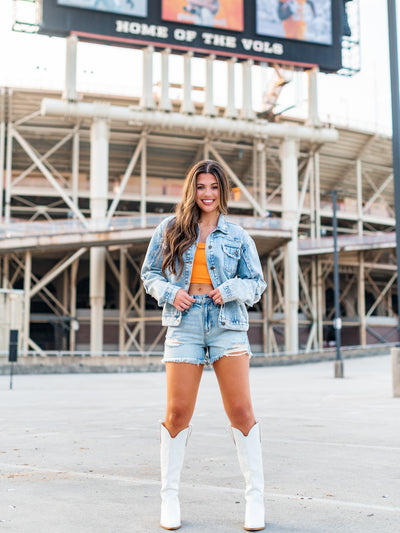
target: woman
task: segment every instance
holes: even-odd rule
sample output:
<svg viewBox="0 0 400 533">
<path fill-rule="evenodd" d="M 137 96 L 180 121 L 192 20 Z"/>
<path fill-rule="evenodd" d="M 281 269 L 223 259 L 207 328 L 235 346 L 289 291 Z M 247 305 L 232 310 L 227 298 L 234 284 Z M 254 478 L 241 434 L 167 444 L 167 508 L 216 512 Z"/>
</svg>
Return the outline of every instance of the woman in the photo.
<svg viewBox="0 0 400 533">
<path fill-rule="evenodd" d="M 161 425 L 161 527 L 172 530 L 181 527 L 178 490 L 186 443 L 190 432 L 189 424 L 193 413 L 204 364 L 212 365 L 217 377 L 225 410 L 230 422 L 240 464 L 246 483 L 246 511 L 244 528 L 249 531 L 264 530 L 264 484 L 259 425 L 254 418 L 249 385 L 249 360 L 251 353 L 247 335 L 248 321 L 246 305 L 252 306 L 259 300 L 266 286 L 255 244 L 244 229 L 226 220 L 229 186 L 228 179 L 221 164 L 207 159 L 196 164 L 189 171 L 185 181 L 182 202 L 177 205 L 175 216 L 167 218 L 156 229 L 149 246 L 142 269 L 142 278 L 146 292 L 152 295 L 163 308 L 162 324 L 168 326 L 165 343 L 164 357 L 167 381 L 167 403 L 165 420 Z"/>
</svg>

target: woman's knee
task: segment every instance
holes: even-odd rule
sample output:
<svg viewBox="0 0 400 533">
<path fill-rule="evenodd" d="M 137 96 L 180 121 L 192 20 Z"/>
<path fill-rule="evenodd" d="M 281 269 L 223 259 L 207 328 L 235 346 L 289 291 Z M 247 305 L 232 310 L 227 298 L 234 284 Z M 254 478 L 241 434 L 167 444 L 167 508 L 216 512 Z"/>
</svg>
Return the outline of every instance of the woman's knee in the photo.
<svg viewBox="0 0 400 533">
<path fill-rule="evenodd" d="M 252 405 L 250 404 L 244 405 L 239 403 L 231 406 L 227 414 L 233 426 L 239 429 L 245 428 L 249 428 L 253 425 L 255 420 Z"/>
<path fill-rule="evenodd" d="M 168 405 L 166 415 L 166 423 L 170 426 L 175 428 L 186 427 L 189 423 L 192 416 L 192 410 L 190 406 L 184 403 L 175 403 L 177 404 Z"/>
</svg>

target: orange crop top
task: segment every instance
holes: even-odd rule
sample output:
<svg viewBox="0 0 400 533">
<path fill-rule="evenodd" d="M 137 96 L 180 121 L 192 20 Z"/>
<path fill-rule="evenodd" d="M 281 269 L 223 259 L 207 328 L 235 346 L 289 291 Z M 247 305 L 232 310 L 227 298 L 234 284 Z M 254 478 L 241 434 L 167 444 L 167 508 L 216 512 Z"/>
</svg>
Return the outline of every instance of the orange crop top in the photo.
<svg viewBox="0 0 400 533">
<path fill-rule="evenodd" d="M 193 262 L 193 266 L 191 279 L 191 283 L 200 283 L 212 285 L 211 279 L 208 270 L 206 259 L 205 247 L 205 243 L 198 242 Z"/>
</svg>

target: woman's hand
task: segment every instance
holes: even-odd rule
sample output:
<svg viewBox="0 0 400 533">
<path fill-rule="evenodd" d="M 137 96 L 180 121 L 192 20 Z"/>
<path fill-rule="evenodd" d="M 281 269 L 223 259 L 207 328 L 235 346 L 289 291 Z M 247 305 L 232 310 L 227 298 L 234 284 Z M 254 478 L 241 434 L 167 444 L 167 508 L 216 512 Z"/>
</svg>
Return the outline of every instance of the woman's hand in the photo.
<svg viewBox="0 0 400 533">
<path fill-rule="evenodd" d="M 175 297 L 173 304 L 179 311 L 183 311 L 189 308 L 195 302 L 195 298 L 194 298 L 187 293 L 184 289 L 179 289 Z"/>
<path fill-rule="evenodd" d="M 216 305 L 221 305 L 223 304 L 223 300 L 219 290 L 218 288 L 211 290 L 208 296 L 211 297 Z"/>
</svg>

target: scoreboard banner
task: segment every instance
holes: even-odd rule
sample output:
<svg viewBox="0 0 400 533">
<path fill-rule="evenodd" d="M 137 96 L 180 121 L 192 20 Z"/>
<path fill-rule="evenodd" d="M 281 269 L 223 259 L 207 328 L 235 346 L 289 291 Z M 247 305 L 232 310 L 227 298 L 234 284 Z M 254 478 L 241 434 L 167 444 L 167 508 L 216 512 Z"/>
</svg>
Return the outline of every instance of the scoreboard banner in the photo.
<svg viewBox="0 0 400 533">
<path fill-rule="evenodd" d="M 168 48 L 180 54 L 191 50 L 197 55 L 215 54 L 219 58 L 235 57 L 241 60 L 252 59 L 258 63 L 264 61 L 306 69 L 317 66 L 324 72 L 335 72 L 341 68 L 341 61 L 343 14 L 338 1 L 332 0 L 38 0 L 42 5 L 39 33 L 57 36 L 77 35 L 81 40 L 135 47 L 153 46 L 158 50 Z"/>
</svg>

